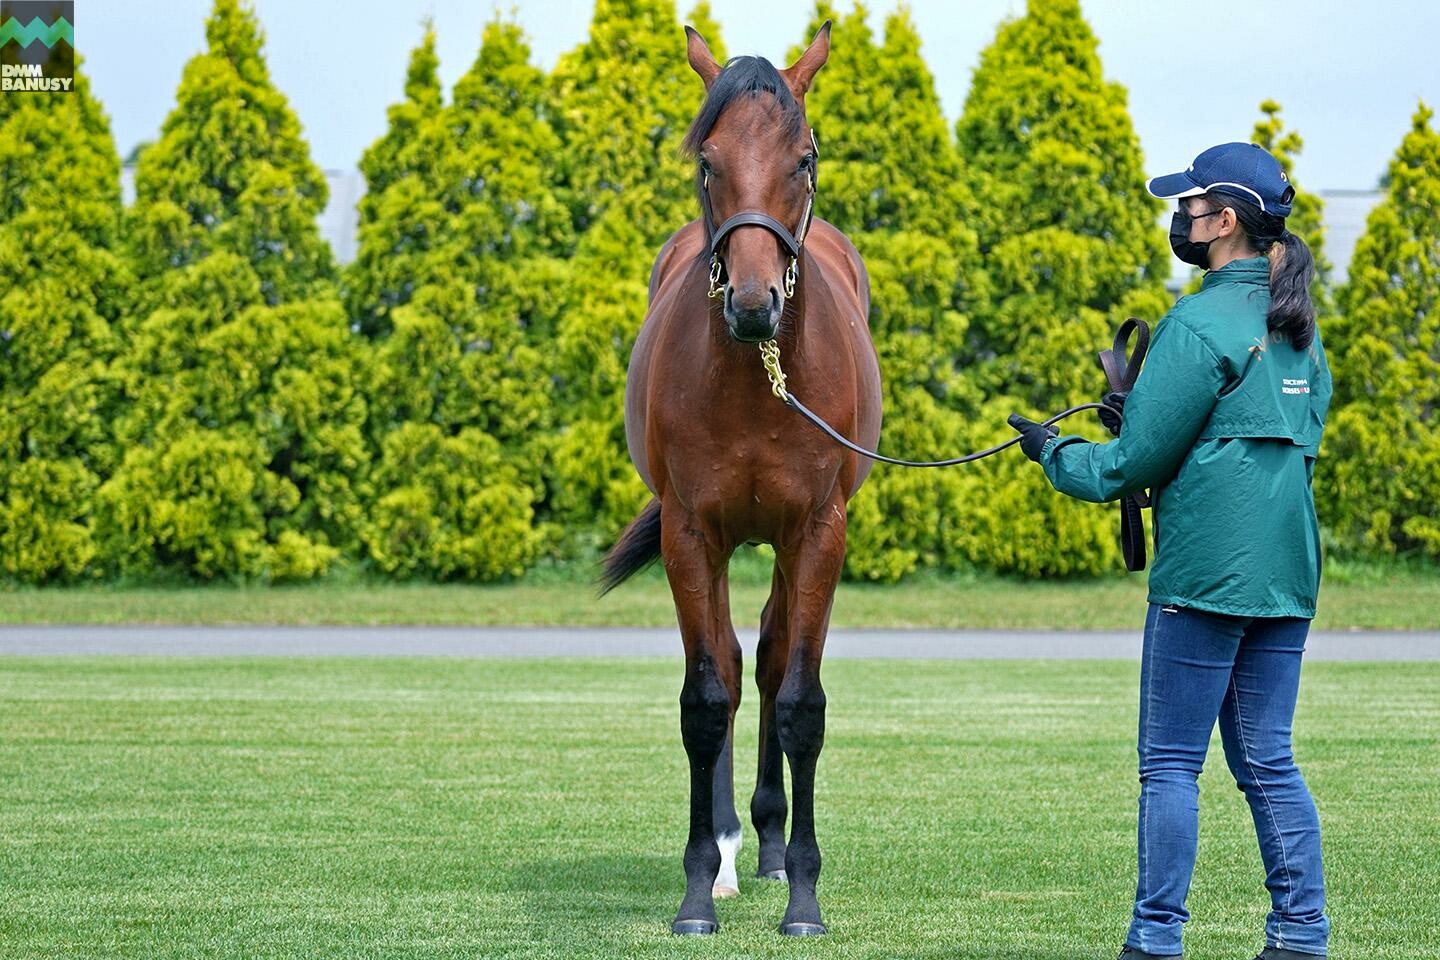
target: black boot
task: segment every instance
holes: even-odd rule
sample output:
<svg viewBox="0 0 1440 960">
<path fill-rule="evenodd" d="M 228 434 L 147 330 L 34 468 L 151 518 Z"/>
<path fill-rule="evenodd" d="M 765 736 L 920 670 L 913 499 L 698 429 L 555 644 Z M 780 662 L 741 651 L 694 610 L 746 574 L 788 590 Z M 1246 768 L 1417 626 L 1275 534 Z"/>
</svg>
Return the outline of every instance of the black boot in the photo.
<svg viewBox="0 0 1440 960">
<path fill-rule="evenodd" d="M 1169 955 L 1157 955 L 1144 952 L 1131 947 L 1127 944 L 1122 949 L 1117 960 L 1181 960 L 1181 954 Z M 1282 960 L 1288 960 L 1288 958 L 1282 958 Z"/>
<path fill-rule="evenodd" d="M 1323 960 L 1324 955 L 1307 953 L 1271 947 L 1267 947 L 1255 960 Z"/>
</svg>

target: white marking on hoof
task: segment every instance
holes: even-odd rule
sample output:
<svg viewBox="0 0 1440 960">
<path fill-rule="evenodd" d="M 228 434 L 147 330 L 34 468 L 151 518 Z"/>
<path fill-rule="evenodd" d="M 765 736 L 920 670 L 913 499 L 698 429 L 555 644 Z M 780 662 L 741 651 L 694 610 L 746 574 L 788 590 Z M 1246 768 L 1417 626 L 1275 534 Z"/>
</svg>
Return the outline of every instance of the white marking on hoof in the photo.
<svg viewBox="0 0 1440 960">
<path fill-rule="evenodd" d="M 712 889 L 712 896 L 717 899 L 736 896 L 739 892 L 736 865 L 738 853 L 741 847 L 743 838 L 742 833 L 738 831 L 732 834 L 721 835 L 716 838 L 721 856 L 721 865 Z"/>
</svg>

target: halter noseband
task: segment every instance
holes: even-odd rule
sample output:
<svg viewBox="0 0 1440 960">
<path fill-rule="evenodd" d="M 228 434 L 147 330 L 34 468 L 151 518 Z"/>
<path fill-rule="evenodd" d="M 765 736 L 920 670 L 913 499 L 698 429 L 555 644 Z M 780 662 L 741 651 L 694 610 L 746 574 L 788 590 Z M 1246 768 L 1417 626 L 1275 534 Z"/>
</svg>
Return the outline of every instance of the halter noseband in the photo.
<svg viewBox="0 0 1440 960">
<path fill-rule="evenodd" d="M 783 244 L 790 254 L 790 261 L 785 274 L 785 296 L 789 299 L 793 294 L 803 253 L 804 240 L 813 218 L 813 203 L 818 185 L 818 142 L 812 126 L 811 137 L 815 160 L 807 180 L 807 198 L 798 229 L 794 234 L 777 219 L 761 211 L 742 211 L 730 217 L 716 229 L 713 224 L 714 219 L 708 191 L 709 174 L 705 173 L 702 183 L 701 194 L 705 225 L 711 259 L 708 296 L 714 299 L 724 294 L 720 280 L 726 269 L 719 252 L 720 246 L 732 231 L 744 226 L 760 226 L 770 231 Z"/>
</svg>

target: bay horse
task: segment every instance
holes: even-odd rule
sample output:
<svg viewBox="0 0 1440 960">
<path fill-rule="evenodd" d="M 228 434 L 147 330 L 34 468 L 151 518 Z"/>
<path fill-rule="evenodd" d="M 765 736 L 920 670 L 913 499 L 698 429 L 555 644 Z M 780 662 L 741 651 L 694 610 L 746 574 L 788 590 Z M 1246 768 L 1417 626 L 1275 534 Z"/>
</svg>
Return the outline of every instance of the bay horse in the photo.
<svg viewBox="0 0 1440 960">
<path fill-rule="evenodd" d="M 835 428 L 873 449 L 881 424 L 881 374 L 868 326 L 869 280 L 860 254 L 840 230 L 813 215 L 818 145 L 805 115 L 804 96 L 829 53 L 829 20 L 793 65 L 780 71 L 762 57 L 735 57 L 721 67 L 698 32 L 686 26 L 688 61 L 704 82 L 707 96 L 683 143 L 697 163 L 697 191 L 703 215 L 671 235 L 658 254 L 649 282 L 649 308 L 629 362 L 625 403 L 626 442 L 635 467 L 654 496 L 605 555 L 602 593 L 660 557 L 672 592 L 685 655 L 679 723 L 690 770 L 690 828 L 683 856 L 687 887 L 671 930 L 679 935 L 717 932 L 714 897 L 738 894 L 735 860 L 742 840 L 732 787 L 734 717 L 741 698 L 742 655 L 729 610 L 728 561 L 737 547 L 751 541 L 773 544 L 776 560 L 759 634 L 756 671 L 760 700 L 758 776 L 750 813 L 759 837 L 758 876 L 789 881 L 789 900 L 779 931 L 788 935 L 825 934 L 815 889 L 822 864 L 814 826 L 814 779 L 823 741 L 826 701 L 819 674 L 833 599 L 845 556 L 847 504 L 866 478 L 871 463 L 835 445 L 773 396 L 756 344 L 773 339 L 786 359 L 788 382 Z M 791 768 L 793 819 L 788 846 L 782 751 Z"/>
</svg>

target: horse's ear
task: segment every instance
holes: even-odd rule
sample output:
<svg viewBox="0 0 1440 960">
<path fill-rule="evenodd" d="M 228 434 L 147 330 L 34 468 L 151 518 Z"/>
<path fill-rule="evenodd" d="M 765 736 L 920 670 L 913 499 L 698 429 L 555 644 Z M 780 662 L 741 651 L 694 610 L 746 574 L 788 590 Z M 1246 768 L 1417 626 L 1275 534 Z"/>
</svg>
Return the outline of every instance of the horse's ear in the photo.
<svg viewBox="0 0 1440 960">
<path fill-rule="evenodd" d="M 808 47 L 795 63 L 781 72 L 796 97 L 802 99 L 808 90 L 815 75 L 829 58 L 831 22 L 828 18 L 817 32 Z"/>
<path fill-rule="evenodd" d="M 700 33 L 686 24 L 685 29 L 687 36 L 687 56 L 690 65 L 702 79 L 707 92 L 721 71 L 721 65 L 717 62 Z"/>
</svg>

